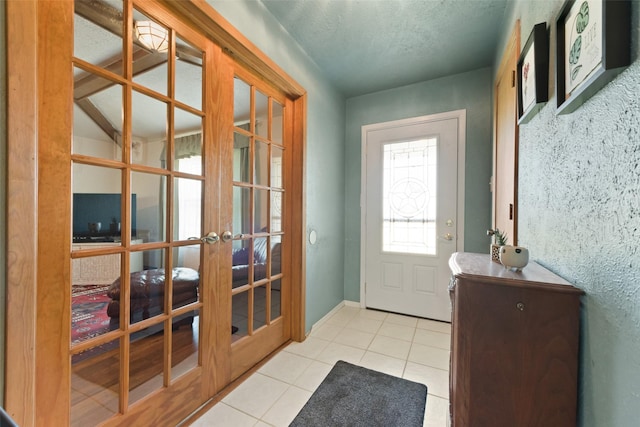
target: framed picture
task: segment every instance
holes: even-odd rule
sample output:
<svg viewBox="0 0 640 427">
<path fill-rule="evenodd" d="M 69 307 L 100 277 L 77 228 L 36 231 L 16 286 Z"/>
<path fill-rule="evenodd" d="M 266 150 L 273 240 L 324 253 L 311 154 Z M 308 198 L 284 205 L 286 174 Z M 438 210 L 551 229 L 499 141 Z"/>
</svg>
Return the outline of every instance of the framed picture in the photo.
<svg viewBox="0 0 640 427">
<path fill-rule="evenodd" d="M 566 114 L 574 111 L 630 64 L 630 44 L 631 8 L 629 0 L 566 0 L 556 21 L 556 82 L 557 114 Z"/>
<path fill-rule="evenodd" d="M 518 87 L 518 123 L 523 124 L 528 122 L 545 104 L 548 100 L 549 82 L 549 40 L 546 23 L 540 23 L 535 25 L 520 55 L 517 65 Z"/>
</svg>

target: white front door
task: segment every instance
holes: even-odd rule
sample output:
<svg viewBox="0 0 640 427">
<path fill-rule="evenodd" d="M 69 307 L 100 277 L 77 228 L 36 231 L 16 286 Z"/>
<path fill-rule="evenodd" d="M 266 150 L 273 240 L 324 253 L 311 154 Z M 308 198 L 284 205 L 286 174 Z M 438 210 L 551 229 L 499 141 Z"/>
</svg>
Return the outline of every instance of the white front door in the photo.
<svg viewBox="0 0 640 427">
<path fill-rule="evenodd" d="M 464 111 L 453 112 L 367 126 L 363 126 L 363 202 L 362 267 L 364 302 L 366 307 L 445 321 L 450 321 L 450 302 L 447 288 L 450 275 L 448 258 L 462 246 L 462 202 L 463 178 L 458 173 L 458 163 L 464 160 Z"/>
</svg>

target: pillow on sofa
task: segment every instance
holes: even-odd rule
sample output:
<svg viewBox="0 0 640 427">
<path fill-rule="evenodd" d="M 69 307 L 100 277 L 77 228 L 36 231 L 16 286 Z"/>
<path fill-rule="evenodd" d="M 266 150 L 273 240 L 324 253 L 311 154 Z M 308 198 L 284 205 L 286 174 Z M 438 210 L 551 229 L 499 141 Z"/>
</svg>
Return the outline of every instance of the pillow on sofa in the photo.
<svg viewBox="0 0 640 427">
<path fill-rule="evenodd" d="M 239 249 L 234 249 L 232 255 L 232 264 L 233 266 L 244 265 L 248 265 L 249 261 L 249 249 L 247 248 L 237 248 Z"/>
</svg>

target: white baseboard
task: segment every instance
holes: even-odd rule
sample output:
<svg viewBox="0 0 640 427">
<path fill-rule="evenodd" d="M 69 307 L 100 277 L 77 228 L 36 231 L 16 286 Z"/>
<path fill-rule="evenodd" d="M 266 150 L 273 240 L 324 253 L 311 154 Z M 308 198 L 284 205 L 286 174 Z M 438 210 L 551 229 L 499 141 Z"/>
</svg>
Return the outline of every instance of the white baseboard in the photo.
<svg viewBox="0 0 640 427">
<path fill-rule="evenodd" d="M 344 300 L 343 303 L 346 306 L 360 308 L 364 308 L 361 304 L 360 302 Z"/>
<path fill-rule="evenodd" d="M 332 316 L 344 306 L 350 307 L 361 308 L 361 303 L 353 301 L 344 300 L 338 304 L 324 316 L 315 323 L 307 335 L 308 336 L 314 328 L 318 328 L 328 320 Z"/>
<path fill-rule="evenodd" d="M 324 316 L 315 323 L 312 327 L 310 332 L 315 328 L 319 327 L 323 324 L 342 307 L 346 305 L 344 301 L 342 301 L 331 310 Z"/>
</svg>

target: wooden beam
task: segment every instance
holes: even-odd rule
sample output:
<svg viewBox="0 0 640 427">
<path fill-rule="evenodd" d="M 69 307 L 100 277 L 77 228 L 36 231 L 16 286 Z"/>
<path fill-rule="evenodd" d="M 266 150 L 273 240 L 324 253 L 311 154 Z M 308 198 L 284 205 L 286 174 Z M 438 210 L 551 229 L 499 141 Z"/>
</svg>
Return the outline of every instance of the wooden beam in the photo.
<svg viewBox="0 0 640 427">
<path fill-rule="evenodd" d="M 115 135 L 121 132 L 115 129 L 109 121 L 102 113 L 90 100 L 85 98 L 80 100 L 75 101 L 76 105 L 83 111 L 87 114 L 87 116 L 93 120 L 100 129 L 111 139 L 115 142 L 118 143 L 115 138 Z"/>
<path fill-rule="evenodd" d="M 75 0 L 74 5 L 75 13 L 82 17 L 119 37 L 122 37 L 123 19 L 123 11 L 116 8 L 100 0 Z"/>
<path fill-rule="evenodd" d="M 92 95 L 116 84 L 116 82 L 108 80 L 97 75 L 86 72 L 77 77 L 74 83 L 74 99 L 79 100 Z M 167 58 L 166 54 L 156 53 L 151 53 L 143 49 L 136 49 L 133 54 L 133 74 L 134 76 L 150 70 L 167 62 Z M 100 67 L 120 75 L 123 65 L 123 61 L 121 58 L 106 65 Z"/>
</svg>

